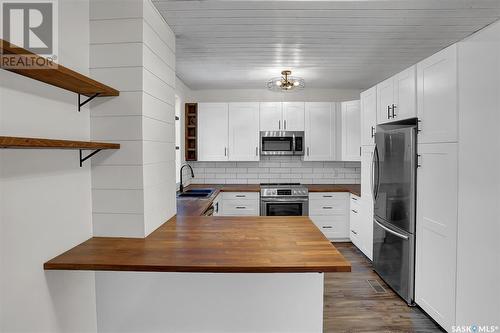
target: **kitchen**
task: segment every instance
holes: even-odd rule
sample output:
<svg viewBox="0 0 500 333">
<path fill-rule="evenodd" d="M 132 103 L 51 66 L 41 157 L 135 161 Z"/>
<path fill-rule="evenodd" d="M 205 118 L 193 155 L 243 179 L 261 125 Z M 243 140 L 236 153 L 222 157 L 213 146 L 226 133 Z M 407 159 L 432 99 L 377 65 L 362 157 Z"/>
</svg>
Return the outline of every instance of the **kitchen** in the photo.
<svg viewBox="0 0 500 333">
<path fill-rule="evenodd" d="M 0 332 L 467 332 L 496 332 L 500 323 L 500 242 L 500 189 L 497 127 L 500 121 L 500 2 L 487 0 L 473 1 L 175 1 L 47 0 L 54 16 L 52 53 L 33 48 L 15 30 L 21 11 L 35 10 L 46 16 L 42 7 L 31 8 L 3 0 L 2 19 L 11 21 L 1 34 L 0 109 Z M 17 67 L 4 60 L 53 58 L 58 65 L 45 64 L 40 68 Z"/>
</svg>

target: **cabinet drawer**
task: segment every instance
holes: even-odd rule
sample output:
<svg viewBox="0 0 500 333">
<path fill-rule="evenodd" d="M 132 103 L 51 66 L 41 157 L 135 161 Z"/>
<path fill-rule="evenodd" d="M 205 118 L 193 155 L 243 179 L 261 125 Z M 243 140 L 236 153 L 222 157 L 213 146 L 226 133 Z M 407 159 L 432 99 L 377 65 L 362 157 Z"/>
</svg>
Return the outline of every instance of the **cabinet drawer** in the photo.
<svg viewBox="0 0 500 333">
<path fill-rule="evenodd" d="M 260 193 L 256 192 L 223 192 L 223 196 L 224 200 L 259 200 Z"/>
<path fill-rule="evenodd" d="M 258 200 L 228 200 L 224 199 L 223 204 L 223 215 L 228 216 L 259 216 L 259 204 Z"/>
<path fill-rule="evenodd" d="M 332 239 L 344 239 L 349 238 L 348 227 L 348 220 L 347 216 L 342 216 L 312 216 L 310 217 L 313 222 L 327 238 Z"/>
<path fill-rule="evenodd" d="M 309 216 L 322 216 L 343 215 L 347 215 L 347 204 L 346 200 L 311 200 L 309 203 Z"/>
<path fill-rule="evenodd" d="M 346 200 L 348 196 L 348 193 L 340 192 L 310 192 L 309 195 L 309 199 L 312 200 Z"/>
</svg>

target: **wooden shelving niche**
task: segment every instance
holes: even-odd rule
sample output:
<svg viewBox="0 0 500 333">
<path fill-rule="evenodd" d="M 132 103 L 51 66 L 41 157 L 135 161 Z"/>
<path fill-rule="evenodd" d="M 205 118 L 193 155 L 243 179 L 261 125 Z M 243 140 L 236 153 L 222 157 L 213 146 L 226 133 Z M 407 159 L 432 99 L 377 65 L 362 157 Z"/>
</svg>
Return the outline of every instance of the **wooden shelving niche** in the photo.
<svg viewBox="0 0 500 333">
<path fill-rule="evenodd" d="M 185 106 L 185 161 L 197 161 L 197 137 L 198 133 L 197 128 L 197 103 L 186 103 Z"/>
</svg>

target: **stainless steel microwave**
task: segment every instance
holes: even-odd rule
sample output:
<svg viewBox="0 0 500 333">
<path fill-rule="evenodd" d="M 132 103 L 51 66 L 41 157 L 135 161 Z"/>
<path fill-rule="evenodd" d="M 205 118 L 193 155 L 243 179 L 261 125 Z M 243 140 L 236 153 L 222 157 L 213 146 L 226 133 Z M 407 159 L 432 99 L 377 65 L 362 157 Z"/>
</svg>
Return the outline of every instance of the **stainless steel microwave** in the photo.
<svg viewBox="0 0 500 333">
<path fill-rule="evenodd" d="M 260 155 L 304 155 L 304 131 L 260 131 Z"/>
</svg>

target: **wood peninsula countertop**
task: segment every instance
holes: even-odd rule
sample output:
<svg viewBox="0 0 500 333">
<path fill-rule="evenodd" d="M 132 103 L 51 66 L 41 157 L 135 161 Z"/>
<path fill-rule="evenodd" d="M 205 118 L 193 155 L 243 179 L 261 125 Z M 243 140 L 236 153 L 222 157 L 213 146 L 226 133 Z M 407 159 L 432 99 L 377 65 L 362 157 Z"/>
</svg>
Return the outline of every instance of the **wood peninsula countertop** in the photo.
<svg viewBox="0 0 500 333">
<path fill-rule="evenodd" d="M 144 239 L 127 238 L 94 237 L 53 259 L 44 264 L 44 269 L 49 270 L 137 271 L 170 272 L 256 273 L 293 272 L 349 272 L 352 266 L 323 235 L 307 217 L 207 217 L 180 216 L 172 218 Z"/>
</svg>

